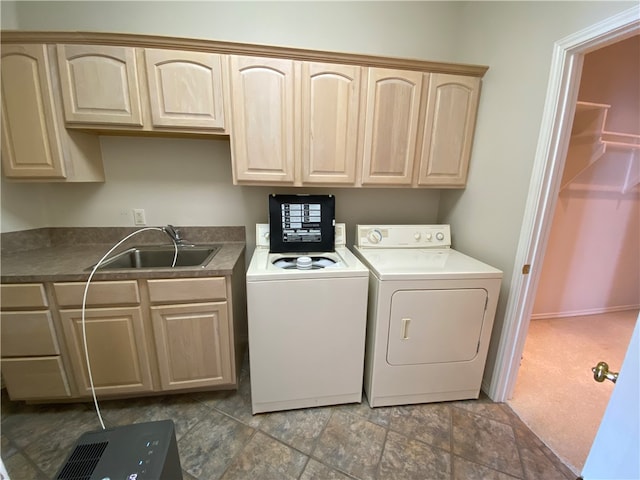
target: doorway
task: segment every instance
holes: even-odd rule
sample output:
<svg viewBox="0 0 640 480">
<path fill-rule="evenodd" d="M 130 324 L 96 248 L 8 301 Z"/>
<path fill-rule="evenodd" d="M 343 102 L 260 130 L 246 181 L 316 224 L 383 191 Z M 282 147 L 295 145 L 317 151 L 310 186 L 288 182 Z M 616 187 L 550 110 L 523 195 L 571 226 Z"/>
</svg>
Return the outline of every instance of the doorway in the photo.
<svg viewBox="0 0 640 480">
<path fill-rule="evenodd" d="M 586 54 L 636 35 L 640 32 L 640 20 L 637 9 L 630 10 L 557 42 L 554 48 L 549 89 L 546 102 L 542 130 L 530 188 L 530 197 L 527 204 L 515 265 L 533 265 L 532 274 L 514 273 L 501 340 L 501 348 L 498 353 L 495 372 L 488 390 L 489 396 L 497 401 L 506 401 L 513 396 L 530 319 L 533 310 L 537 286 L 541 276 L 540 272 L 550 234 L 553 215 L 559 196 L 561 181 L 578 94 L 583 61 Z"/>
<path fill-rule="evenodd" d="M 574 122 L 560 189 L 515 389 L 509 404 L 539 437 L 578 474 L 582 469 L 613 389 L 613 383 L 599 385 L 594 382 L 590 369 L 603 359 L 614 369 L 619 368 L 624 358 L 640 308 L 640 252 L 640 196 L 638 192 L 640 137 L 640 34 L 621 41 L 585 55 Z M 606 139 L 625 140 L 612 143 Z"/>
</svg>

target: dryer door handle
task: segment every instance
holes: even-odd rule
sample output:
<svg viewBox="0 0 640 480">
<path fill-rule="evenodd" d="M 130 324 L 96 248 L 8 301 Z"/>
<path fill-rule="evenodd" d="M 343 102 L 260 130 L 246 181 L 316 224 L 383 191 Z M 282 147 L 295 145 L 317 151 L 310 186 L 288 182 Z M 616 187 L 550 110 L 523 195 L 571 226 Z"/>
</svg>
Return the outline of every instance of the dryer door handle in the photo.
<svg viewBox="0 0 640 480">
<path fill-rule="evenodd" d="M 411 321 L 411 319 L 409 318 L 403 318 L 401 322 L 401 337 L 404 341 L 409 339 L 408 333 L 409 325 Z"/>
</svg>

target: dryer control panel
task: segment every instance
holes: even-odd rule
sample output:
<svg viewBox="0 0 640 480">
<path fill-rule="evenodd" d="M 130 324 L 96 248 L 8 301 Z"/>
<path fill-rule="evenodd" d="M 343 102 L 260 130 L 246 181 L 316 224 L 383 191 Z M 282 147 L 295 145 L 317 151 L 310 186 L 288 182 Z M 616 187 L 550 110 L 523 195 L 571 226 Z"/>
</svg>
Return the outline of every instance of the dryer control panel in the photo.
<svg viewBox="0 0 640 480">
<path fill-rule="evenodd" d="M 451 244 L 450 225 L 357 225 L 356 232 L 356 245 L 360 248 L 449 248 Z"/>
</svg>

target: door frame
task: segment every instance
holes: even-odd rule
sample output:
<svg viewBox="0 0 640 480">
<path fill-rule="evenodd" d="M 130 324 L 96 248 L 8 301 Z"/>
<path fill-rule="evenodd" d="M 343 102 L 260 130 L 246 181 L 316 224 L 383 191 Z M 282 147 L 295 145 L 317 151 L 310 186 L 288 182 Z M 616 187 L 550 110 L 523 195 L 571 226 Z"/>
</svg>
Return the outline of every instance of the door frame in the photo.
<svg viewBox="0 0 640 480">
<path fill-rule="evenodd" d="M 569 142 L 585 54 L 625 39 L 640 33 L 640 9 L 634 7 L 558 41 L 554 45 L 549 81 L 530 185 L 515 259 L 513 276 L 493 375 L 486 392 L 495 402 L 504 402 L 512 396 L 514 389 L 528 329 L 538 283 L 556 206 Z M 526 264 L 531 266 L 529 275 L 524 273 Z"/>
</svg>

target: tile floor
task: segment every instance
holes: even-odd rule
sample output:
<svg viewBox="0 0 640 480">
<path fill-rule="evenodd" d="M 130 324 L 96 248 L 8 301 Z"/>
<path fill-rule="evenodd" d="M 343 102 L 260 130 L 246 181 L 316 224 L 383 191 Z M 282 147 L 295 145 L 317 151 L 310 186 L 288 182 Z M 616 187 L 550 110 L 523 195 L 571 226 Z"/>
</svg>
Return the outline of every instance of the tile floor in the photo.
<svg viewBox="0 0 640 480">
<path fill-rule="evenodd" d="M 257 480 L 316 480 L 491 479 L 499 480 L 516 479 L 575 480 L 575 475 L 526 427 L 506 404 L 496 404 L 487 399 L 371 409 L 364 399 L 361 404 L 346 405 L 251 415 L 250 382 L 245 366 L 239 390 L 234 391 L 199 393 L 100 402 L 103 418 L 108 427 L 131 423 L 167 419 L 175 422 L 184 480 L 246 479 Z M 2 458 L 12 480 L 52 479 L 76 440 L 84 432 L 100 428 L 92 403 L 53 405 L 26 405 L 22 402 L 11 402 L 3 390 L 1 420 Z"/>
</svg>

